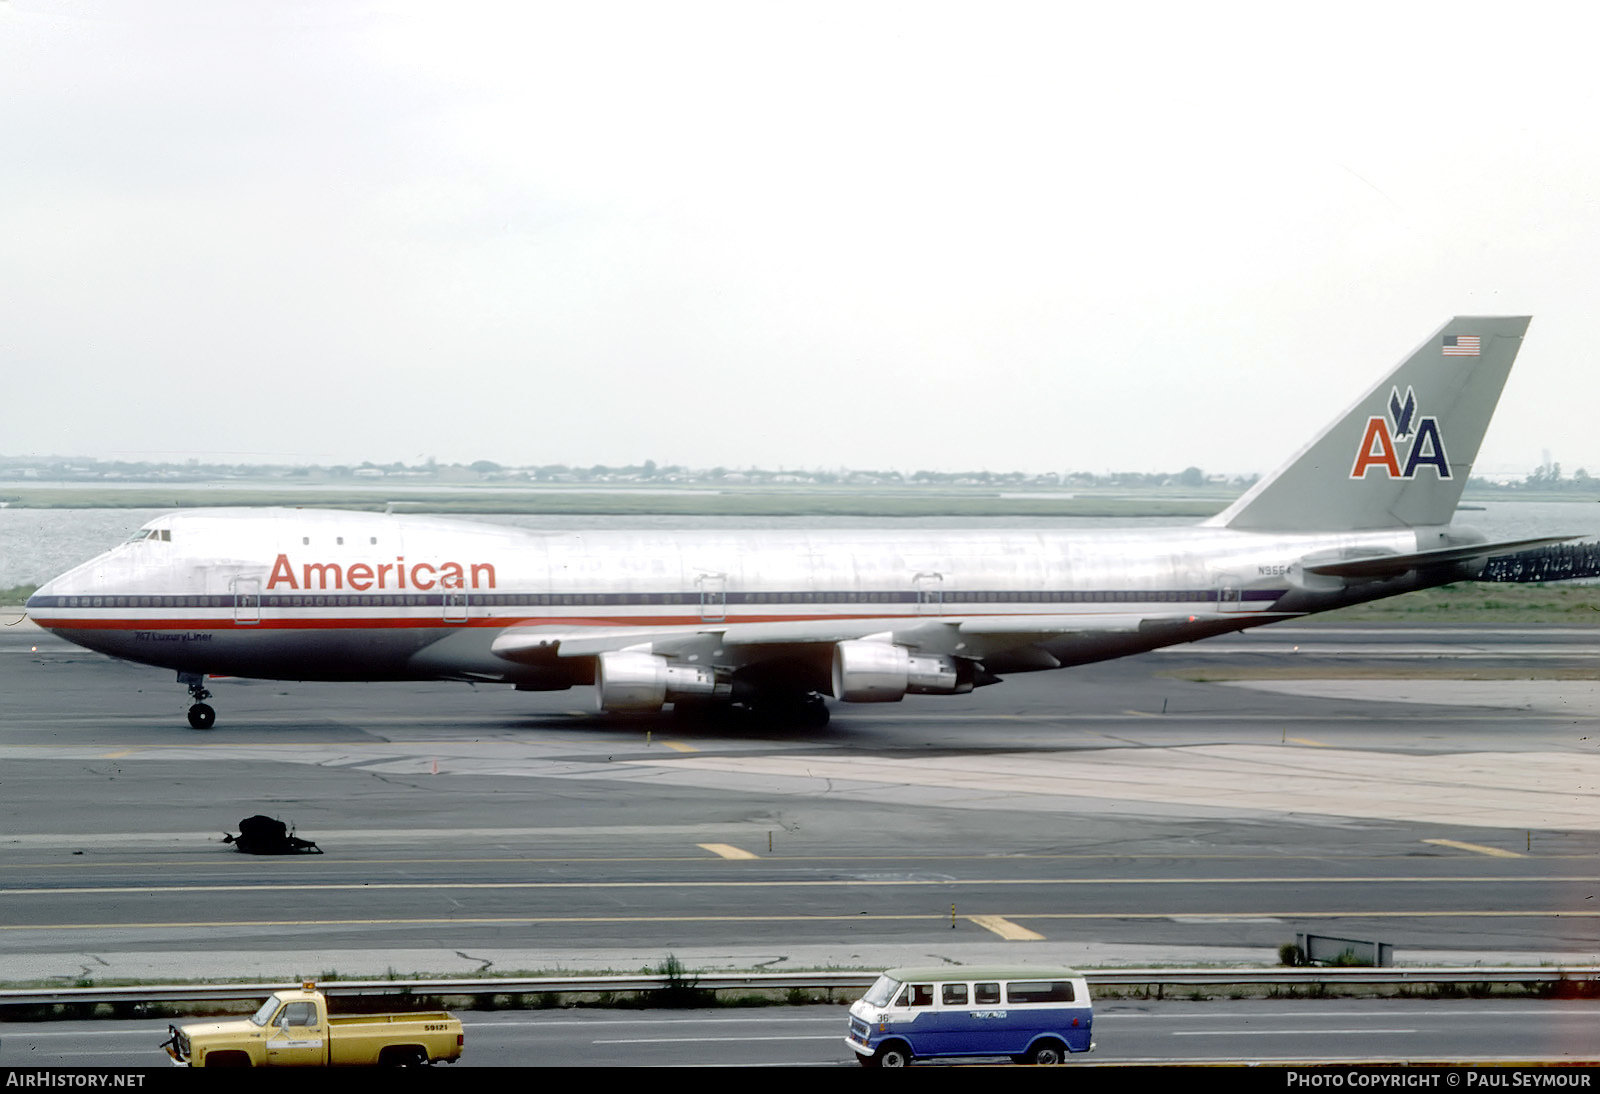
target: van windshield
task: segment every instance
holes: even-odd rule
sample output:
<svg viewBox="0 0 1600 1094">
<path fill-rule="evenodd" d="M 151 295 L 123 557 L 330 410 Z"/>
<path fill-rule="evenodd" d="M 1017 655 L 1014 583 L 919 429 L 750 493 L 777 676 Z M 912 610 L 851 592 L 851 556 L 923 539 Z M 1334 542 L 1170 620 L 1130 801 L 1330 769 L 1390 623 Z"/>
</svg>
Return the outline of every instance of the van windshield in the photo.
<svg viewBox="0 0 1600 1094">
<path fill-rule="evenodd" d="M 885 975 L 881 975 L 863 996 L 863 1000 L 871 1005 L 879 1007 L 886 1006 L 900 986 L 900 982 Z"/>
</svg>

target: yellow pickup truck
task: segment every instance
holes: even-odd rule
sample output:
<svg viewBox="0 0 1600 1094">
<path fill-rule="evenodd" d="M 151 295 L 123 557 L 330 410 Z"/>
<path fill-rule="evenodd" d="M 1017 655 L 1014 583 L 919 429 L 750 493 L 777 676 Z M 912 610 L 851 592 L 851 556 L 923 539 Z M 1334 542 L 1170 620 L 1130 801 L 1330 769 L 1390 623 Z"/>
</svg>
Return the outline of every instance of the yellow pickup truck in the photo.
<svg viewBox="0 0 1600 1094">
<path fill-rule="evenodd" d="M 446 1012 L 357 1015 L 329 1015 L 324 994 L 308 981 L 300 989 L 275 992 L 249 1019 L 169 1026 L 170 1037 L 162 1046 L 176 1065 L 194 1067 L 330 1066 L 421 1066 L 443 1061 L 454 1064 L 465 1048 L 462 1022 Z"/>
</svg>

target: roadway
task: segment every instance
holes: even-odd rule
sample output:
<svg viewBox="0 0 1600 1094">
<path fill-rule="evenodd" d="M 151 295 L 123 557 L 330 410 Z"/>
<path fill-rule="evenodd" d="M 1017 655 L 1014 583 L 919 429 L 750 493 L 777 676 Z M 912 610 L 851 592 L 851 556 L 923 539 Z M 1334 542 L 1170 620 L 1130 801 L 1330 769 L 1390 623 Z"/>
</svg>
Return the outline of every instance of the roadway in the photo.
<svg viewBox="0 0 1600 1094">
<path fill-rule="evenodd" d="M 1105 1000 L 1096 1005 L 1094 1054 L 1073 1059 L 1071 1066 L 1130 1064 L 1431 1061 L 1490 1065 L 1514 1061 L 1594 1061 L 1600 1004 L 1593 1000 L 1296 1000 L 1282 1001 L 1215 1001 L 1205 1004 L 1167 1000 Z M 526 1012 L 459 1012 L 466 1034 L 465 1054 L 451 1070 L 493 1066 L 855 1066 L 853 1054 L 842 1042 L 847 1010 L 839 1005 L 729 1010 L 650 1011 L 563 1009 Z M 0 1040 L 0 1069 L 160 1067 L 166 1059 L 157 1046 L 168 1036 L 164 1019 L 8 1023 Z M 1277 1076 L 1266 1082 L 1283 1089 Z"/>
<path fill-rule="evenodd" d="M 1298 930 L 1390 942 L 1402 963 L 1600 961 L 1599 766 L 1592 693 L 1600 630 L 1324 627 L 1278 628 L 1097 666 L 1014 678 L 973 695 L 839 708 L 824 731 L 787 731 L 593 715 L 588 689 L 546 696 L 455 684 L 343 685 L 219 681 L 217 729 L 197 734 L 182 722 L 187 697 L 165 672 L 107 660 L 21 627 L 0 632 L 0 980 L 331 976 L 642 969 L 673 953 L 693 968 L 871 967 L 943 961 L 1049 961 L 1091 966 L 1269 961 Z M 327 850 L 323 856 L 261 858 L 236 854 L 219 837 L 254 812 L 279 816 Z"/>
</svg>

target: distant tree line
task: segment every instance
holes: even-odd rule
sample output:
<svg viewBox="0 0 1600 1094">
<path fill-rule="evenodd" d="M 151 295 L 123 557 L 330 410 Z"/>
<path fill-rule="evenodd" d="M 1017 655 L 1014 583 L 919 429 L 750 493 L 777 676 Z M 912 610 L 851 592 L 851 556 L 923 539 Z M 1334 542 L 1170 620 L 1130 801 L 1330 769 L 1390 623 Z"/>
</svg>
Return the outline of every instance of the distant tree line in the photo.
<svg viewBox="0 0 1600 1094">
<path fill-rule="evenodd" d="M 840 468 L 831 469 L 693 468 L 676 464 L 661 465 L 652 460 L 627 465 L 571 465 L 563 463 L 513 466 L 484 458 L 467 463 L 441 463 L 432 459 L 418 465 L 403 462 L 318 465 L 230 464 L 193 460 L 173 462 L 0 457 L 0 478 L 55 480 L 205 481 L 252 478 L 282 478 L 304 481 L 399 477 L 461 482 L 478 480 L 550 483 L 652 482 L 665 483 L 860 485 L 1019 487 L 1247 487 L 1259 477 L 1210 475 L 1193 466 L 1174 472 L 1028 472 L 981 470 L 951 471 L 919 470 L 911 472 Z"/>
<path fill-rule="evenodd" d="M 517 466 L 486 459 L 463 463 L 443 463 L 431 458 L 415 465 L 403 462 L 318 465 L 236 464 L 191 460 L 176 462 L 10 457 L 0 456 L 0 480 L 216 481 L 234 479 L 280 478 L 307 481 L 400 477 L 445 482 L 623 483 L 627 482 L 778 485 L 791 484 L 827 486 L 864 484 L 943 487 L 1126 488 L 1244 489 L 1256 482 L 1260 475 L 1234 476 L 1207 473 L 1195 466 L 1168 472 L 1113 471 L 1100 473 L 1068 470 L 1039 473 L 988 470 L 942 471 L 922 469 L 910 473 L 864 469 L 779 469 L 714 467 L 697 468 L 648 460 L 622 465 L 574 465 L 562 463 Z M 1567 477 L 1558 462 L 1546 462 L 1518 482 L 1496 482 L 1480 477 L 1469 480 L 1476 491 L 1538 490 L 1580 494 L 1600 489 L 1600 482 L 1581 467 Z"/>
</svg>

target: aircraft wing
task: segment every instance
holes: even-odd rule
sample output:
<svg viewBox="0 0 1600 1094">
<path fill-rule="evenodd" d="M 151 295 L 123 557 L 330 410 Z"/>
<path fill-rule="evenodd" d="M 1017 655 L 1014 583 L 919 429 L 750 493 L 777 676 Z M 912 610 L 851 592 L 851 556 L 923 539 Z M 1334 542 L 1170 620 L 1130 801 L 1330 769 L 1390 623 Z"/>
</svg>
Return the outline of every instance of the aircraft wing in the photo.
<svg viewBox="0 0 1600 1094">
<path fill-rule="evenodd" d="M 1165 613 L 1158 615 L 1025 614 L 942 618 L 891 617 L 761 622 L 722 622 L 653 627 L 542 625 L 508 627 L 494 639 L 491 649 L 499 657 L 518 662 L 541 662 L 556 658 L 591 657 L 613 651 L 642 648 L 667 657 L 725 651 L 738 661 L 766 646 L 827 645 L 855 639 L 877 638 L 924 653 L 982 658 L 994 653 L 1061 638 L 1130 635 L 1166 627 L 1178 628 L 1216 614 Z"/>
</svg>

